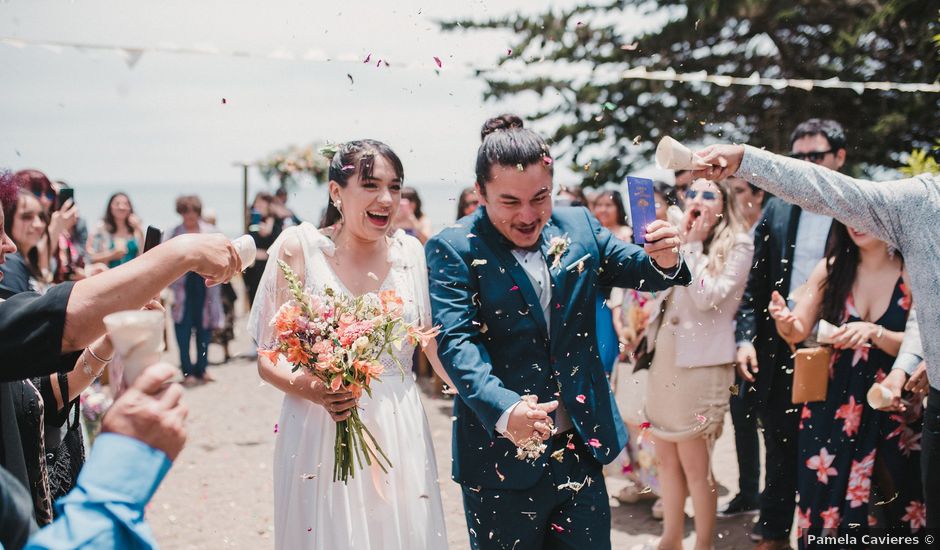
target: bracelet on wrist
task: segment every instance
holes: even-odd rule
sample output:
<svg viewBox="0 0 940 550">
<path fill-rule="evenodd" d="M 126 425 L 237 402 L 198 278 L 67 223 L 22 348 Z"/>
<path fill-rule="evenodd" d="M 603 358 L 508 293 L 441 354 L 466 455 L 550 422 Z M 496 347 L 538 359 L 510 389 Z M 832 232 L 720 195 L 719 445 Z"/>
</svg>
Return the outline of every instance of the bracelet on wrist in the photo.
<svg viewBox="0 0 940 550">
<path fill-rule="evenodd" d="M 113 353 L 111 358 L 105 359 L 99 357 L 90 347 L 85 349 L 91 354 L 93 358 L 102 363 L 106 364 L 110 362 L 113 358 Z"/>
</svg>

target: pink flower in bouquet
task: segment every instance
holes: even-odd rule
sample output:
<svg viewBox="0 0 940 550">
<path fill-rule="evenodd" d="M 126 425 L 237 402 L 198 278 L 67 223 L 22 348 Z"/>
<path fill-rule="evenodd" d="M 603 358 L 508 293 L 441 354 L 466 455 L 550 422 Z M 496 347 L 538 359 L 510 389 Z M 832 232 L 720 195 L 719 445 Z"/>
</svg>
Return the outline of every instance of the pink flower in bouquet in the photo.
<svg viewBox="0 0 940 550">
<path fill-rule="evenodd" d="M 357 322 L 356 315 L 352 312 L 341 312 L 338 317 L 337 322 L 339 330 L 342 330 L 353 324 Z"/>
<path fill-rule="evenodd" d="M 340 345 L 345 348 L 349 347 L 360 337 L 370 335 L 374 329 L 374 323 L 371 321 L 357 321 L 339 330 L 338 334 Z"/>
</svg>

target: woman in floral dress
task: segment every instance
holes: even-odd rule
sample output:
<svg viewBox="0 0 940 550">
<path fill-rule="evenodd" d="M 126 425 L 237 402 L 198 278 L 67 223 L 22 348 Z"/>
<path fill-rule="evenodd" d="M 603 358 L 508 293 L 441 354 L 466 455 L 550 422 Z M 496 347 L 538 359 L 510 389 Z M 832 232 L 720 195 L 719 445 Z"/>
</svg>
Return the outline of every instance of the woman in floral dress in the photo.
<svg viewBox="0 0 940 550">
<path fill-rule="evenodd" d="M 768 308 L 782 337 L 793 345 L 806 339 L 819 318 L 841 327 L 835 332 L 826 400 L 804 404 L 800 426 L 798 486 L 798 524 L 801 547 L 806 545 L 805 535 L 849 533 L 859 536 L 873 528 L 892 528 L 892 532 L 920 530 L 926 524 L 920 476 L 920 437 L 922 426 L 922 410 L 919 401 L 902 412 L 874 410 L 867 403 L 866 395 L 873 383 L 882 381 L 890 370 L 900 346 L 911 303 L 908 287 L 904 282 L 902 258 L 872 236 L 834 222 L 826 257 L 817 265 L 792 312 L 777 292 Z"/>
</svg>

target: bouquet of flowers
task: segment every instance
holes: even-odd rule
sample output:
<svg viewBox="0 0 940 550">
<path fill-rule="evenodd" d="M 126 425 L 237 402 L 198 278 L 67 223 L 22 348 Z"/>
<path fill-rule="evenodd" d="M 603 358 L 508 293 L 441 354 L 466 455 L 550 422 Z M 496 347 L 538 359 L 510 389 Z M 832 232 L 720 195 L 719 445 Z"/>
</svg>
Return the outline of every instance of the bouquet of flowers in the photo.
<svg viewBox="0 0 940 550">
<path fill-rule="evenodd" d="M 272 321 L 275 332 L 275 342 L 267 349 L 258 350 L 274 364 L 282 356 L 293 365 L 293 370 L 302 369 L 319 379 L 334 392 L 344 388 L 358 398 L 365 392 L 371 396 L 371 382 L 378 380 L 384 369 L 379 359 L 383 352 L 398 361 L 392 349 L 400 350 L 406 338 L 416 345 L 435 335 L 433 330 L 423 330 L 403 320 L 403 299 L 392 290 L 351 298 L 327 286 L 323 298 L 306 292 L 293 270 L 284 261 L 277 261 L 287 281 L 292 298 L 281 306 Z M 358 409 L 354 407 L 349 418 L 336 423 L 334 481 L 341 480 L 345 483 L 355 473 L 354 462 L 361 468 L 375 460 L 386 474 L 391 463 L 359 416 Z M 403 375 L 404 367 L 398 363 Z"/>
</svg>

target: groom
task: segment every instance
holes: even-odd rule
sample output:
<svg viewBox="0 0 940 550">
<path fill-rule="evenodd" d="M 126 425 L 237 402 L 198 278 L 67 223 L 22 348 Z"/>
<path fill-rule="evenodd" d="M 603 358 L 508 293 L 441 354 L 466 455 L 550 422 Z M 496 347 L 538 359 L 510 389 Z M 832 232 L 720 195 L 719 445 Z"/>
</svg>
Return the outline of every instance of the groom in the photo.
<svg viewBox="0 0 940 550">
<path fill-rule="evenodd" d="M 610 510 L 601 466 L 612 461 L 626 444 L 627 436 L 599 359 L 595 330 L 595 297 L 599 285 L 656 291 L 689 283 L 690 275 L 678 253 L 677 229 L 659 220 L 648 227 L 646 250 L 616 239 L 583 208 L 551 208 L 552 170 L 545 143 L 530 130 L 514 127 L 486 135 L 477 160 L 477 190 L 483 207 L 430 240 L 426 246 L 434 323 L 441 326 L 438 353 L 459 394 L 454 406 L 453 478 L 461 484 L 471 545 L 475 549 L 610 548 Z M 545 451 L 535 459 L 517 459 L 517 444 L 535 436 L 546 441 Z"/>
</svg>

